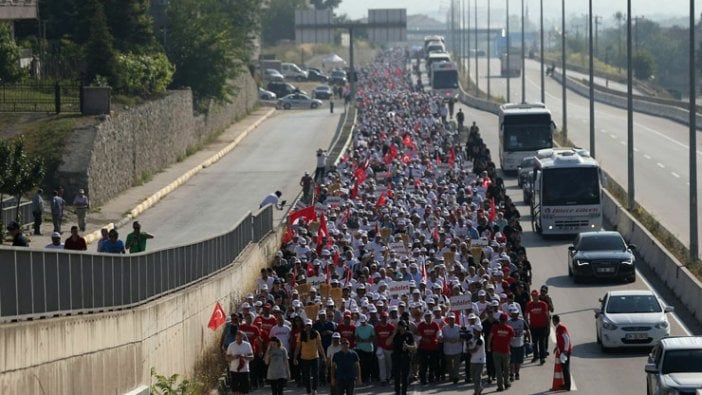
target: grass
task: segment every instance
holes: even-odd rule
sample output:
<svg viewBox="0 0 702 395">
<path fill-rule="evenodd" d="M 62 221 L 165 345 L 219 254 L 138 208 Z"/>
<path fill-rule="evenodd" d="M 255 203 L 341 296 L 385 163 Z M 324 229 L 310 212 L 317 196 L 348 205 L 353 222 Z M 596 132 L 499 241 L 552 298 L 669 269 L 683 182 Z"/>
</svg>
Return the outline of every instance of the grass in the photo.
<svg viewBox="0 0 702 395">
<path fill-rule="evenodd" d="M 194 369 L 194 379 L 203 384 L 201 394 L 205 395 L 209 393 L 210 390 L 218 387 L 218 383 L 220 378 L 227 368 L 226 362 L 219 347 L 219 337 L 216 335 L 216 341 L 213 341 L 204 349 L 202 354 L 196 362 Z"/>
<path fill-rule="evenodd" d="M 693 261 L 690 256 L 690 250 L 678 238 L 665 228 L 655 216 L 636 203 L 634 208 L 627 211 L 646 229 L 677 259 L 695 275 L 700 280 L 702 280 L 702 266 L 699 261 Z M 626 190 L 609 176 L 608 181 L 607 190 L 622 206 L 626 208 L 628 204 L 628 199 Z M 559 145 L 573 147 L 577 146 L 571 141 L 565 138 L 560 131 L 553 137 Z"/>
<path fill-rule="evenodd" d="M 53 83 L 37 83 L 30 81 L 24 83 L 16 84 L 0 85 L 0 111 L 21 112 L 55 112 L 55 104 L 54 87 Z M 77 112 L 79 111 L 78 105 L 79 101 L 78 92 L 78 86 L 73 81 L 66 84 L 62 84 L 62 107 L 63 111 L 70 110 Z"/>
</svg>

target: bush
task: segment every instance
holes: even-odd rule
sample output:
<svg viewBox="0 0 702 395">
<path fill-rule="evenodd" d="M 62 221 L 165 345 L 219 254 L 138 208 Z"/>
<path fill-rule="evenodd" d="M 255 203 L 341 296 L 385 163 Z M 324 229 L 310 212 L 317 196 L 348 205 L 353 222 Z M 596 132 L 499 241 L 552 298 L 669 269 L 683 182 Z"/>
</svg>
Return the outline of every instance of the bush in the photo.
<svg viewBox="0 0 702 395">
<path fill-rule="evenodd" d="M 12 39 L 9 25 L 0 22 L 0 81 L 5 82 L 16 82 L 21 80 L 25 75 L 25 71 L 20 66 L 20 48 Z"/>
<path fill-rule="evenodd" d="M 175 67 L 170 63 L 166 55 L 162 53 L 150 54 L 138 54 L 126 53 L 117 56 L 117 63 L 120 74 L 120 85 L 118 89 L 119 92 L 133 95 L 147 96 L 164 92 L 171 81 L 175 71 Z"/>
</svg>

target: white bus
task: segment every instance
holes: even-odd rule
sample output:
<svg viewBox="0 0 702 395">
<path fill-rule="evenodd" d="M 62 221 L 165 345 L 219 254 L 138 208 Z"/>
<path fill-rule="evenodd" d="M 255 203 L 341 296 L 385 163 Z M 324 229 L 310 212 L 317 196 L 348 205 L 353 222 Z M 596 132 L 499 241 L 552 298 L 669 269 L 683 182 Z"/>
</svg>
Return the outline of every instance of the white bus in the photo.
<svg viewBox="0 0 702 395">
<path fill-rule="evenodd" d="M 432 91 L 433 92 L 447 101 L 453 99 L 453 100 L 457 99 L 459 90 L 458 71 L 458 65 L 454 62 L 450 62 L 444 61 L 442 62 L 435 62 L 431 64 L 430 80 Z"/>
<path fill-rule="evenodd" d="M 531 103 L 515 104 L 509 103 L 501 106 L 499 112 L 499 153 L 500 165 L 503 171 L 516 171 L 523 158 L 534 155 L 539 150 L 553 147 L 553 135 L 557 127 L 552 119 L 550 112 L 543 103 Z"/>
<path fill-rule="evenodd" d="M 537 233 L 545 235 L 574 234 L 585 231 L 596 231 L 602 228 L 602 187 L 605 182 L 598 163 L 586 150 L 570 148 L 560 148 L 558 149 L 545 149 L 537 152 L 533 173 L 530 181 L 533 194 L 531 201 L 532 227 Z"/>
</svg>

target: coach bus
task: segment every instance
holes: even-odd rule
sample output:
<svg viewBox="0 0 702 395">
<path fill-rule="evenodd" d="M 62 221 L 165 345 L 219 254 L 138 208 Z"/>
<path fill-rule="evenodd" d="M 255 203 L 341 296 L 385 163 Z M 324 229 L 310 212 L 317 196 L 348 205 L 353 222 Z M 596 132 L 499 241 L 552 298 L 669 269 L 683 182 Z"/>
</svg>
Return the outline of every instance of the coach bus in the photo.
<svg viewBox="0 0 702 395">
<path fill-rule="evenodd" d="M 531 181 L 533 192 L 531 203 L 532 227 L 537 233 L 545 235 L 574 234 L 585 231 L 596 231 L 602 228 L 602 188 L 606 181 L 603 176 L 598 162 L 592 158 L 587 150 L 572 148 L 560 148 L 558 149 L 545 149 L 537 152 Z"/>
<path fill-rule="evenodd" d="M 536 151 L 553 147 L 553 135 L 557 127 L 552 119 L 550 112 L 543 103 L 527 103 L 517 104 L 509 103 L 501 106 L 499 110 L 499 155 L 500 165 L 503 171 L 510 172 L 516 171 L 523 158 L 535 155 Z"/>
<path fill-rule="evenodd" d="M 430 80 L 432 91 L 433 92 L 447 101 L 451 99 L 457 99 L 459 90 L 458 71 L 458 65 L 454 62 L 441 61 L 443 62 L 436 62 L 431 64 Z"/>
</svg>

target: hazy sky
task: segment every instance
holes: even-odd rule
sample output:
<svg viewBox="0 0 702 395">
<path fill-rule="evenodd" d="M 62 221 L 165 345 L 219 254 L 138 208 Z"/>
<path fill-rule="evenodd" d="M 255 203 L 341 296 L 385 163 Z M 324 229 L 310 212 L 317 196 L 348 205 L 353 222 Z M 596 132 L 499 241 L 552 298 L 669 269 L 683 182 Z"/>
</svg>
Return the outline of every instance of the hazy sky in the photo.
<svg viewBox="0 0 702 395">
<path fill-rule="evenodd" d="M 353 19 L 365 17 L 369 8 L 407 8 L 409 14 L 425 13 L 435 17 L 441 16 L 442 20 L 445 20 L 445 16 L 450 4 L 450 0 L 343 0 L 340 6 L 336 11 L 337 14 L 347 13 Z M 665 17 L 676 16 L 686 16 L 689 10 L 689 0 L 632 0 L 632 14 L 648 16 L 656 15 Z M 626 12 L 626 0 L 593 0 L 593 14 L 609 17 L 617 11 Z M 587 12 L 588 0 L 566 0 L 566 14 L 582 14 Z M 561 6 L 561 0 L 543 0 L 545 13 L 550 18 L 560 18 Z M 539 0 L 524 0 L 530 10 L 530 14 L 534 15 L 539 7 Z M 510 0 L 510 13 L 518 14 L 520 5 L 520 0 Z M 504 9 L 505 0 L 490 0 L 491 7 L 495 9 Z M 487 0 L 478 0 L 479 15 L 482 8 L 486 8 Z M 696 1 L 697 15 L 702 11 L 702 1 Z M 472 5 L 475 0 L 462 0 L 469 1 Z"/>
</svg>

